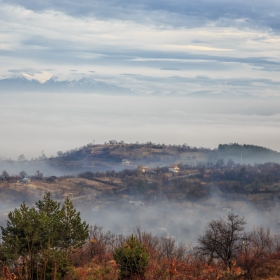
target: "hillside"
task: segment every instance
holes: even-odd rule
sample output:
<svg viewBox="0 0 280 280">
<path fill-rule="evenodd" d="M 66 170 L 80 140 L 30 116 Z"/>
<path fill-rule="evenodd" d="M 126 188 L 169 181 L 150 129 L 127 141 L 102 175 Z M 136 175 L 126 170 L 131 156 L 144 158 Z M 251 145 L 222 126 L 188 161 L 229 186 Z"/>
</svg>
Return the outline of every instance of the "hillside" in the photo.
<svg viewBox="0 0 280 280">
<path fill-rule="evenodd" d="M 95 145 L 89 144 L 80 148 L 66 152 L 58 152 L 58 156 L 54 158 L 50 158 L 48 161 L 51 167 L 68 170 L 73 172 L 78 171 L 92 170 L 95 171 L 114 170 L 118 171 L 127 168 L 134 168 L 140 165 L 144 165 L 155 168 L 159 166 L 161 167 L 180 162 L 191 165 L 197 165 L 198 162 L 206 162 L 209 154 L 211 151 L 207 149 L 203 149 L 191 148 L 185 145 L 171 146 L 150 143 L 144 144 L 130 144 L 123 143 L 111 145 L 109 144 L 101 145 Z M 126 166 L 122 166 L 122 160 L 124 159 L 130 160 L 130 164 Z"/>
<path fill-rule="evenodd" d="M 29 161 L 24 159 L 19 161 L 7 160 L 0 159 L 0 170 L 6 170 L 10 173 L 17 174 L 23 170 L 29 174 L 34 174 L 38 170 L 46 176 L 60 176 L 68 174 L 76 174 L 87 171 L 104 171 L 111 170 L 120 171 L 126 169 L 133 169 L 140 165 L 146 166 L 150 168 L 165 167 L 175 163 L 191 166 L 195 166 L 199 167 L 219 164 L 230 165 L 233 160 L 236 164 L 240 164 L 242 159 L 242 164 L 250 164 L 271 162 L 280 163 L 280 153 L 266 148 L 252 145 L 228 144 L 219 144 L 218 149 L 210 150 L 212 149 L 191 147 L 187 145 L 175 145 L 155 144 L 150 142 L 143 144 L 136 143 L 132 144 L 118 142 L 115 144 L 100 144 L 96 145 L 90 144 L 64 152 L 58 150 L 57 156 L 48 158 L 44 155 Z M 123 158 L 129 161 L 129 165 L 122 165 Z"/>
<path fill-rule="evenodd" d="M 218 156 L 219 158 L 223 158 L 225 160 L 231 159 L 235 161 L 237 164 L 237 162 L 241 162 L 245 164 L 254 163 L 275 162 L 279 162 L 280 160 L 280 153 L 264 147 L 253 145 L 241 145 L 237 143 L 234 143 L 230 144 L 220 144 L 218 147 Z"/>
</svg>

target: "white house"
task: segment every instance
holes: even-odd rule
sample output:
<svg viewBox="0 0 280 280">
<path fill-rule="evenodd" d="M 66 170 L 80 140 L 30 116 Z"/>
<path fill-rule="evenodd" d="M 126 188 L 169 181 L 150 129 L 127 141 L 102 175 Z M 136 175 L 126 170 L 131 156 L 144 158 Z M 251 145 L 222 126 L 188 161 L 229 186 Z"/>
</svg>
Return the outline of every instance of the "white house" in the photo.
<svg viewBox="0 0 280 280">
<path fill-rule="evenodd" d="M 125 166 L 130 165 L 130 161 L 127 159 L 123 159 L 122 161 L 122 165 L 127 165 Z"/>
<path fill-rule="evenodd" d="M 139 170 L 143 173 L 149 172 L 148 171 L 148 167 L 147 166 L 140 165 L 138 166 L 138 170 Z"/>
<path fill-rule="evenodd" d="M 26 177 L 22 179 L 22 183 L 28 184 L 30 181 L 30 179 Z"/>
<path fill-rule="evenodd" d="M 170 165 L 168 169 L 169 169 L 170 172 L 174 172 L 177 173 L 181 170 L 180 169 L 178 166 L 179 165 L 173 164 L 171 165 Z"/>
<path fill-rule="evenodd" d="M 138 201 L 129 201 L 129 204 L 131 204 L 135 206 L 144 206 L 146 205 L 142 202 Z"/>
</svg>

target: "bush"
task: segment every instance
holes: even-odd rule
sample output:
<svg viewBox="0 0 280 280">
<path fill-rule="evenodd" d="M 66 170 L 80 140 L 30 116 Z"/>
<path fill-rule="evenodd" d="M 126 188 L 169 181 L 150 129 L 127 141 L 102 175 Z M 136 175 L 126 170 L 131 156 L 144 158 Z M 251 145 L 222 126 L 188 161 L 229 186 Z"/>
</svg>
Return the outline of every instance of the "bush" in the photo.
<svg viewBox="0 0 280 280">
<path fill-rule="evenodd" d="M 113 255 L 116 262 L 119 266 L 119 279 L 144 279 L 145 272 L 149 261 L 149 257 L 145 247 L 132 235 L 131 237 L 127 239 L 126 244 L 122 247 L 116 249 Z"/>
</svg>

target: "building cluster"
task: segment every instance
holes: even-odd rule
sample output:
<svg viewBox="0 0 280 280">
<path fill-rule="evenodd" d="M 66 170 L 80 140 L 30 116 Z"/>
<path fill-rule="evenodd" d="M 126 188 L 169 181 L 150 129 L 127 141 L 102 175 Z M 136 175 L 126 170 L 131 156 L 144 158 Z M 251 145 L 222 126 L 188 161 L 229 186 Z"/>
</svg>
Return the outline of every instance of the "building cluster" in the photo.
<svg viewBox="0 0 280 280">
<path fill-rule="evenodd" d="M 173 164 L 168 167 L 169 172 L 176 173 L 178 173 L 180 170 L 179 166 L 177 164 Z M 148 167 L 143 165 L 139 165 L 138 168 L 138 170 L 142 172 L 143 173 L 145 173 L 149 171 L 149 168 Z"/>
<path fill-rule="evenodd" d="M 179 166 L 177 164 L 173 164 L 168 167 L 169 172 L 176 173 L 178 173 L 180 170 Z M 137 169 L 143 173 L 145 173 L 149 171 L 149 169 L 148 167 L 143 165 L 139 165 Z M 111 145 L 115 145 L 124 144 L 124 141 L 110 140 L 109 140 L 108 144 Z M 122 159 L 121 165 L 122 164 L 124 166 L 129 166 L 131 163 L 131 161 L 127 159 Z M 148 144 L 152 145 L 152 142 L 147 142 L 147 146 Z M 105 144 L 107 144 L 106 141 Z M 163 145 L 165 146 L 164 143 Z"/>
</svg>

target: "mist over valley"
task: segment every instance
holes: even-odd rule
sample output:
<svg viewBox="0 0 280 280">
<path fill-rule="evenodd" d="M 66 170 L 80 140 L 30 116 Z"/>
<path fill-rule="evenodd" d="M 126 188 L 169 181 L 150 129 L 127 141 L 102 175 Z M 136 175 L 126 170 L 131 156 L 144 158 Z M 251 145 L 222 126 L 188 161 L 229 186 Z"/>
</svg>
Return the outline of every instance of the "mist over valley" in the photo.
<svg viewBox="0 0 280 280">
<path fill-rule="evenodd" d="M 24 201 L 31 206 L 47 192 L 50 192 L 55 200 L 62 201 L 68 195 L 89 225 L 98 225 L 117 234 L 129 235 L 137 228 L 159 236 L 169 236 L 186 244 L 195 244 L 197 238 L 205 229 L 210 220 L 233 213 L 246 217 L 248 230 L 260 225 L 269 228 L 277 234 L 279 225 L 278 217 L 280 193 L 280 153 L 260 146 L 233 144 L 221 144 L 215 149 L 191 147 L 186 144 L 180 145 L 168 145 L 149 142 L 132 144 L 112 140 L 104 144 L 90 143 L 79 148 L 63 152 L 58 150 L 56 157 L 47 158 L 44 154 L 34 160 L 27 160 L 23 154 L 16 160 L 1 160 L 0 165 L 3 170 L 0 183 L 1 199 L 1 223 L 4 224 L 8 213 Z"/>
<path fill-rule="evenodd" d="M 154 1 L 101 0 L 75 1 L 0 0 L 0 280 L 278 280 L 280 273 L 280 91 L 280 26 L 279 21 L 280 1 L 240 0 Z"/>
</svg>

